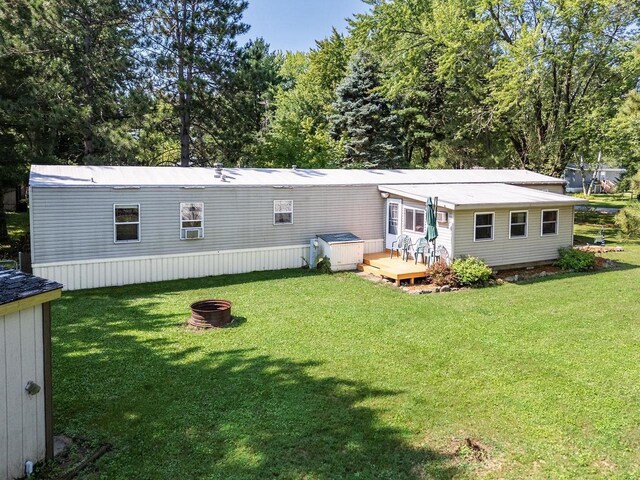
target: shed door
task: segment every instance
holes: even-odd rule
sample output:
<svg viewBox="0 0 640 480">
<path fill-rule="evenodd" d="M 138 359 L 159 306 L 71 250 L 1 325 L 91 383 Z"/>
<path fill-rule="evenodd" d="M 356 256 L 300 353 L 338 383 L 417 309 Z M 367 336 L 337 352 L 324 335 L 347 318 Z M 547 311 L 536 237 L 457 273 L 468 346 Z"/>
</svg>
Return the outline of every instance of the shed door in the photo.
<svg viewBox="0 0 640 480">
<path fill-rule="evenodd" d="M 387 199 L 386 212 L 386 223 L 385 246 L 387 249 L 391 249 L 393 243 L 401 232 L 400 216 L 401 208 L 401 200 L 395 199 Z"/>
</svg>

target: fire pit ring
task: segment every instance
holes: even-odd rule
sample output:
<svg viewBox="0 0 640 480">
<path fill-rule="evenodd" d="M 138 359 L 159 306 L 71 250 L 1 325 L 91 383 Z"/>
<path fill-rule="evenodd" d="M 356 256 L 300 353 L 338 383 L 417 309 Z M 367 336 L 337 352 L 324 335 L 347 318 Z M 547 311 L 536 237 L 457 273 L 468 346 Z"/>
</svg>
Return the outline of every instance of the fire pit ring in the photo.
<svg viewBox="0 0 640 480">
<path fill-rule="evenodd" d="M 203 329 L 219 327 L 224 327 L 232 322 L 231 311 L 231 302 L 225 300 L 215 299 L 196 301 L 190 305 L 191 311 L 191 316 L 188 321 L 189 325 L 196 328 Z"/>
</svg>

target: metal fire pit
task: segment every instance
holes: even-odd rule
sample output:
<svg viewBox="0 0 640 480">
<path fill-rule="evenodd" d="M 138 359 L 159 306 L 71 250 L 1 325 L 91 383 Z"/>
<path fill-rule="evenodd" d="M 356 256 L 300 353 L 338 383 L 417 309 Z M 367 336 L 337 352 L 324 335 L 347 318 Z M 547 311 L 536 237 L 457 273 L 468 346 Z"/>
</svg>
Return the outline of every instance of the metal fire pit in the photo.
<svg viewBox="0 0 640 480">
<path fill-rule="evenodd" d="M 211 300 L 205 300 L 194 302 L 190 306 L 192 312 L 188 322 L 190 326 L 203 329 L 206 328 L 223 327 L 232 322 L 231 311 L 231 302 L 225 300 L 213 299 Z"/>
</svg>

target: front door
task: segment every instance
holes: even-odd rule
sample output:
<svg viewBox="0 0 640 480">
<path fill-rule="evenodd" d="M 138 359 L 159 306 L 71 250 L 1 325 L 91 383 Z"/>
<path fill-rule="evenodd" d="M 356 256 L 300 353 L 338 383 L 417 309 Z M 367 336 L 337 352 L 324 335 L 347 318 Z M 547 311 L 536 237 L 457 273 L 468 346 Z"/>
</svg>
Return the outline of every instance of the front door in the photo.
<svg viewBox="0 0 640 480">
<path fill-rule="evenodd" d="M 386 212 L 386 224 L 385 228 L 386 232 L 385 239 L 385 245 L 386 249 L 391 249 L 393 243 L 401 232 L 401 226 L 400 222 L 401 216 L 401 200 L 395 199 L 387 199 Z"/>
</svg>

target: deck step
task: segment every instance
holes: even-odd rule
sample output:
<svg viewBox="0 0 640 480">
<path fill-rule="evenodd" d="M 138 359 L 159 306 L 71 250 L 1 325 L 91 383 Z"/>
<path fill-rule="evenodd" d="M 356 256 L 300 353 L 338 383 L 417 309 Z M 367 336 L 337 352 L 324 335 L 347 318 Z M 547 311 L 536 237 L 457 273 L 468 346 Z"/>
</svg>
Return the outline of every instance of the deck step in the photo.
<svg viewBox="0 0 640 480">
<path fill-rule="evenodd" d="M 357 270 L 363 272 L 376 275 L 380 275 L 380 270 L 379 268 L 365 263 L 362 263 L 357 266 Z"/>
</svg>

